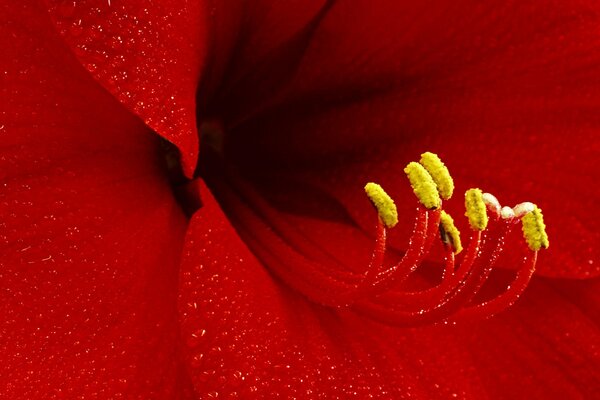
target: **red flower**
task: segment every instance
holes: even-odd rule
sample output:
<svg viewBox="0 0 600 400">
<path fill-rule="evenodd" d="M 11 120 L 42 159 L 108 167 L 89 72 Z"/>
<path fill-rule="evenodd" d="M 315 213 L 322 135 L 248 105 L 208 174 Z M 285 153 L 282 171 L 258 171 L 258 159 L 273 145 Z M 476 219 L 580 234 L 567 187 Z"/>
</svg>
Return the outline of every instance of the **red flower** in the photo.
<svg viewBox="0 0 600 400">
<path fill-rule="evenodd" d="M 35 2 L 2 2 L 1 37 L 4 50 L 0 164 L 0 397 L 10 399 L 63 399 L 259 397 L 460 398 L 589 398 L 600 391 L 597 222 L 595 178 L 599 123 L 600 6 L 593 2 L 498 2 L 494 5 L 473 1 L 375 5 L 371 2 L 233 2 L 229 3 L 105 1 L 50 1 L 49 9 Z M 361 189 L 367 181 L 379 181 L 393 194 L 401 217 L 393 247 L 402 249 L 411 228 L 415 205 L 401 168 L 426 149 L 441 154 L 458 182 L 457 192 L 480 185 L 508 205 L 532 199 L 544 210 L 553 247 L 541 257 L 538 273 L 520 300 L 509 310 L 490 319 L 465 324 L 394 328 L 353 312 L 318 305 L 280 280 L 273 267 L 295 265 L 291 259 L 277 259 L 279 246 L 322 259 L 337 259 L 348 268 L 364 268 L 372 247 L 373 213 Z M 185 173 L 202 177 L 187 186 L 187 201 L 171 189 L 176 182 L 164 160 L 164 140 L 170 140 L 180 150 Z M 514 272 L 496 270 L 485 292 L 499 291 Z M 188 218 L 182 208 L 196 206 L 189 194 L 198 189 L 202 205 Z M 458 221 L 460 200 L 448 203 Z M 203 136 L 199 158 L 197 125 Z"/>
</svg>

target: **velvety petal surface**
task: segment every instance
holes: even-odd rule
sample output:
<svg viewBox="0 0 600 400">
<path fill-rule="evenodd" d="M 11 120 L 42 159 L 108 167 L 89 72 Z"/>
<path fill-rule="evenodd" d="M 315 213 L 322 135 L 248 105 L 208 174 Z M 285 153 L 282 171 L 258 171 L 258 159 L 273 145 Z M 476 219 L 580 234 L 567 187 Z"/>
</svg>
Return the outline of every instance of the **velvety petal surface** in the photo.
<svg viewBox="0 0 600 400">
<path fill-rule="evenodd" d="M 102 85 L 131 110 L 137 114 L 155 131 L 178 147 L 181 152 L 184 170 L 191 176 L 197 162 L 198 138 L 196 127 L 196 90 L 206 51 L 207 8 L 204 1 L 127 1 L 93 0 L 80 1 L 62 0 L 48 0 L 49 8 L 62 35 L 71 46 L 80 61 Z"/>
<path fill-rule="evenodd" d="M 189 384 L 180 361 L 178 346 L 179 332 L 176 314 L 177 273 L 186 220 L 171 193 L 157 136 L 139 119 L 127 111 L 89 75 L 61 40 L 45 8 L 35 2 L 2 2 L 0 27 L 2 83 L 0 133 L 0 339 L 0 398 L 13 400 L 50 399 L 169 399 L 187 398 Z"/>
<path fill-rule="evenodd" d="M 396 198 L 402 218 L 396 246 L 402 250 L 411 228 L 414 200 L 401 169 L 424 151 L 435 151 L 445 160 L 457 182 L 457 197 L 447 206 L 464 229 L 462 192 L 473 185 L 495 194 L 503 204 L 512 206 L 522 201 L 534 201 L 543 209 L 552 246 L 537 271 L 546 276 L 586 278 L 600 274 L 596 230 L 598 191 L 592 187 L 597 175 L 596 158 L 600 151 L 599 131 L 600 41 L 600 6 L 594 1 L 555 2 L 525 1 L 474 2 L 466 1 L 398 2 L 375 8 L 370 2 L 335 2 L 319 21 L 299 59 L 301 66 L 289 72 L 286 84 L 271 94 L 269 106 L 231 115 L 227 108 L 213 111 L 217 118 L 222 114 L 225 131 L 225 158 L 278 210 L 301 217 L 286 217 L 308 236 L 315 231 L 310 219 L 327 216 L 339 221 L 355 220 L 365 230 L 372 229 L 373 215 L 361 189 L 367 181 L 378 181 Z M 278 72 L 279 64 L 273 62 L 251 76 L 257 89 Z M 233 92 L 228 98 L 234 105 L 254 91 Z M 340 254 L 344 248 L 330 249 Z"/>
<path fill-rule="evenodd" d="M 318 306 L 288 288 L 268 272 L 243 243 L 208 190 L 202 186 L 203 207 L 194 216 L 187 236 L 180 279 L 181 287 L 179 302 L 183 333 L 188 353 L 189 370 L 198 394 L 206 398 L 259 398 L 275 396 L 305 398 L 583 398 L 592 396 L 599 390 L 598 307 L 598 280 L 575 282 L 537 278 L 522 300 L 510 311 L 491 320 L 455 326 L 437 326 L 415 329 L 399 329 L 383 326 L 349 312 Z"/>
</svg>

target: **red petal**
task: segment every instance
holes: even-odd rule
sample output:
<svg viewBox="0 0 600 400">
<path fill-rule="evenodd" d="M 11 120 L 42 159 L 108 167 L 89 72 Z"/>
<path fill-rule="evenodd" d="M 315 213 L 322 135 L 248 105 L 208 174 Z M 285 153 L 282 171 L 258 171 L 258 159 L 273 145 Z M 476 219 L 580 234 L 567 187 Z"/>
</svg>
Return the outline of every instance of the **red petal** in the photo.
<svg viewBox="0 0 600 400">
<path fill-rule="evenodd" d="M 298 66 L 296 55 L 284 50 L 287 58 L 282 57 L 281 49 L 296 41 L 306 27 L 324 7 L 325 0 L 291 0 L 284 2 L 274 2 L 270 0 L 253 0 L 241 2 L 228 2 L 214 1 L 211 10 L 211 25 L 210 52 L 199 95 L 203 107 L 209 112 L 216 110 L 230 115 L 241 108 L 253 106 L 266 100 L 264 95 L 269 85 L 264 80 L 259 88 L 254 87 L 242 99 L 231 95 L 246 90 L 249 81 L 253 81 L 255 71 L 263 72 L 265 66 L 277 62 L 286 64 L 283 73 Z M 284 74 L 269 77 L 271 84 L 280 82 Z"/>
<path fill-rule="evenodd" d="M 480 325 L 463 326 L 457 334 L 464 338 L 470 353 L 470 359 L 477 371 L 486 371 L 478 376 L 492 398 L 494 393 L 502 393 L 504 398 L 593 398 L 600 389 L 600 353 L 597 345 L 600 341 L 600 333 L 597 322 L 600 315 L 600 278 L 587 281 L 576 281 L 542 278 L 536 278 L 522 297 L 512 309 Z"/>
<path fill-rule="evenodd" d="M 203 1 L 168 1 L 164 2 L 92 0 L 81 1 L 61 0 L 49 0 L 51 12 L 64 38 L 72 47 L 79 59 L 98 81 L 163 137 L 173 142 L 181 150 L 184 169 L 191 176 L 196 165 L 198 146 L 198 139 L 196 127 L 196 91 L 206 49 L 206 12 Z"/>
<path fill-rule="evenodd" d="M 180 306 L 183 333 L 186 339 L 190 372 L 198 393 L 215 396 L 247 398 L 268 397 L 276 393 L 285 398 L 341 397 L 410 398 L 567 398 L 593 396 L 598 388 L 598 342 L 600 334 L 594 321 L 598 312 L 597 281 L 582 283 L 536 281 L 513 311 L 509 311 L 490 321 L 453 327 L 443 326 L 414 329 L 395 329 L 377 324 L 346 311 L 337 311 L 312 304 L 303 297 L 291 291 L 270 275 L 239 238 L 208 191 L 203 189 L 204 207 L 194 216 L 187 240 L 182 268 Z"/>
<path fill-rule="evenodd" d="M 0 338 L 0 397 L 4 399 L 138 399 L 180 398 L 188 385 L 178 353 L 178 326 L 176 318 L 177 270 L 186 221 L 172 195 L 164 170 L 157 137 L 138 119 L 127 111 L 91 78 L 58 37 L 45 9 L 27 2 L 10 2 L 1 6 L 0 40 L 4 55 L 1 62 L 4 79 L 1 96 L 4 101 L 0 130 Z"/>
<path fill-rule="evenodd" d="M 534 201 L 544 210 L 552 246 L 538 269 L 544 275 L 582 278 L 600 275 L 598 248 L 600 233 L 596 227 L 598 197 L 589 174 L 596 170 L 596 156 L 600 151 L 599 131 L 600 75 L 596 67 L 600 59 L 600 36 L 597 29 L 600 18 L 600 5 L 590 1 L 547 4 L 543 2 L 487 4 L 472 1 L 454 2 L 439 1 L 435 4 L 403 3 L 395 7 L 374 7 L 368 2 L 336 3 L 313 34 L 312 41 L 285 95 L 279 97 L 279 106 L 229 130 L 229 159 L 251 179 L 272 189 L 264 194 L 281 209 L 278 199 L 297 197 L 289 188 L 330 197 L 344 208 L 365 228 L 372 228 L 372 210 L 365 204 L 362 186 L 368 181 L 377 181 L 395 195 L 404 223 L 398 229 L 409 233 L 413 212 L 413 198 L 402 172 L 404 165 L 426 150 L 436 151 L 446 161 L 458 184 L 457 197 L 449 207 L 457 219 L 462 213 L 462 191 L 473 185 L 493 193 L 504 203 L 511 206 L 522 201 Z M 293 204 L 296 213 L 315 217 L 315 210 Z M 263 75 L 276 74 L 278 64 L 270 65 Z M 235 93 L 231 95 L 232 103 L 245 94 Z"/>
</svg>

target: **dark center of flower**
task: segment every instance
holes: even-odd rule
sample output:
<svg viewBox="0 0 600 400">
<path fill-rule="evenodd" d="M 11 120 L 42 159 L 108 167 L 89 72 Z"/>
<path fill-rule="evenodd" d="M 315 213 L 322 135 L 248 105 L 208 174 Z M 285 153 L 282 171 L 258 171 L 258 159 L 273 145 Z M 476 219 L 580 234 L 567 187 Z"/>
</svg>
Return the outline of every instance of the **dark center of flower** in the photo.
<svg viewBox="0 0 600 400">
<path fill-rule="evenodd" d="M 209 149 L 211 151 L 222 157 L 224 156 L 225 137 L 223 125 L 220 121 L 215 119 L 216 120 L 209 120 L 202 123 L 199 128 L 200 138 L 201 143 L 203 150 L 206 145 Z"/>
<path fill-rule="evenodd" d="M 179 152 L 175 145 L 161 138 L 160 144 L 161 150 L 164 157 L 165 167 L 174 195 L 185 213 L 190 216 L 201 207 L 202 202 L 198 195 L 197 191 L 193 184 L 193 180 L 188 179 L 183 173 Z M 206 164 L 217 160 L 223 164 L 225 135 L 222 125 L 218 120 L 210 120 L 201 124 L 199 128 L 199 132 L 202 145 L 201 161 L 194 175 L 199 176 L 207 170 Z"/>
</svg>

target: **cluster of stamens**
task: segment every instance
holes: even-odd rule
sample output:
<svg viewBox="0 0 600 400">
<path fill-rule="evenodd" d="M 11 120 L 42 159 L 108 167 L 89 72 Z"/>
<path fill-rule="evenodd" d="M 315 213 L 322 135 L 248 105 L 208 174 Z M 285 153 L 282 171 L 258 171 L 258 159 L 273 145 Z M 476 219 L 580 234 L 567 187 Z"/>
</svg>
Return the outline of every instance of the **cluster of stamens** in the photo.
<svg viewBox="0 0 600 400">
<path fill-rule="evenodd" d="M 471 232 L 470 239 L 463 252 L 460 234 L 451 216 L 442 210 L 442 201 L 450 199 L 454 189 L 454 183 L 446 167 L 434 153 L 424 153 L 419 162 L 411 162 L 404 170 L 418 200 L 416 222 L 404 256 L 394 265 L 384 266 L 388 232 L 398 223 L 398 214 L 394 202 L 378 184 L 368 183 L 364 189 L 377 212 L 376 240 L 370 264 L 358 278 L 351 279 L 338 272 L 337 276 L 329 275 L 327 280 L 345 281 L 343 289 L 333 290 L 321 287 L 319 302 L 338 307 L 347 307 L 385 323 L 398 326 L 414 326 L 437 323 L 451 323 L 466 318 L 491 316 L 511 306 L 525 290 L 534 272 L 538 250 L 549 247 L 541 210 L 535 205 L 526 201 L 514 207 L 502 207 L 495 196 L 477 189 L 469 189 L 465 194 L 465 206 Z M 474 303 L 476 296 L 489 277 L 498 259 L 505 248 L 511 229 L 520 222 L 527 247 L 523 246 L 523 256 L 515 278 L 503 292 L 489 300 Z M 420 290 L 408 291 L 403 284 L 415 273 L 430 253 L 434 243 L 441 236 L 445 254 L 443 276 L 435 286 Z"/>
<path fill-rule="evenodd" d="M 446 167 L 436 154 L 424 153 L 419 161 L 409 163 L 404 170 L 416 196 L 416 220 L 405 252 L 398 262 L 389 262 L 394 257 L 386 257 L 388 233 L 398 223 L 398 213 L 393 200 L 378 184 L 368 183 L 364 190 L 377 212 L 376 237 L 370 260 L 366 268 L 359 271 L 346 265 L 299 229 L 282 218 L 242 179 L 233 180 L 230 186 L 218 180 L 213 183 L 221 189 L 221 200 L 225 206 L 232 205 L 232 216 L 244 221 L 238 228 L 253 251 L 272 271 L 291 286 L 318 303 L 337 308 L 347 308 L 387 324 L 399 326 L 415 326 L 439 323 L 450 323 L 467 318 L 491 316 L 511 306 L 525 290 L 534 272 L 538 251 L 549 246 L 541 211 L 536 205 L 526 202 L 513 207 L 502 207 L 495 196 L 477 189 L 470 189 L 465 194 L 465 207 L 470 229 L 469 243 L 463 248 L 460 234 L 451 216 L 442 209 L 442 202 L 451 199 L 454 189 L 454 183 Z M 494 297 L 482 289 L 508 244 L 522 253 L 514 280 L 501 292 Z M 415 278 L 427 274 L 414 274 L 435 253 L 431 251 L 440 237 L 444 254 L 441 277 L 423 289 L 414 289 Z M 510 232 L 521 222 L 524 240 Z"/>
</svg>

